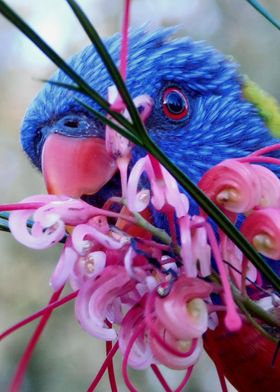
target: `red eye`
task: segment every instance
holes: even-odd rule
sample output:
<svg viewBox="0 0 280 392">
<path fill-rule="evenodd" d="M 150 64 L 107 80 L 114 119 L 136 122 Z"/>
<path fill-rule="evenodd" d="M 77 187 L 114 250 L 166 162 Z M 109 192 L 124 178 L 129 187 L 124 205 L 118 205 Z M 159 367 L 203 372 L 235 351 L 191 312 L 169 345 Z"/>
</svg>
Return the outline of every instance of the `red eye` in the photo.
<svg viewBox="0 0 280 392">
<path fill-rule="evenodd" d="M 189 104 L 187 98 L 178 88 L 172 87 L 173 88 L 168 88 L 164 91 L 163 96 L 163 110 L 166 116 L 171 119 L 174 120 L 180 120 L 184 118 L 189 112 Z"/>
</svg>

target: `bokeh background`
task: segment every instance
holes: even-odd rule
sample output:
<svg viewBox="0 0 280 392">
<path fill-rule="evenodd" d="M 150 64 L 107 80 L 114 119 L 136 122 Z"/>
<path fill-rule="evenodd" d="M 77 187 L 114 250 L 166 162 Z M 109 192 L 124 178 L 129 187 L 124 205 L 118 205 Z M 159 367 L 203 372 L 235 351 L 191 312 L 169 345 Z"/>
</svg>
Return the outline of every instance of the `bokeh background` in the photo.
<svg viewBox="0 0 280 392">
<path fill-rule="evenodd" d="M 181 35 L 189 35 L 198 40 L 206 40 L 228 55 L 232 55 L 240 65 L 240 70 L 280 100 L 279 62 L 280 58 L 280 33 L 243 0 L 132 0 L 131 24 L 138 27 L 149 20 L 151 28 L 160 26 L 181 25 Z M 41 86 L 37 79 L 46 79 L 54 71 L 54 67 L 46 57 L 0 15 L 0 203 L 14 202 L 32 194 L 45 192 L 41 175 L 31 166 L 21 149 L 19 141 L 19 129 L 25 110 Z M 29 368 L 23 390 L 33 392 L 85 391 L 103 360 L 104 346 L 82 331 L 73 316 L 73 302 L 55 313 L 37 348 Z M 0 326 L 2 330 L 43 306 L 51 295 L 48 280 L 59 254 L 59 249 L 38 252 L 26 249 L 14 241 L 9 234 L 0 233 Z M 9 0 L 9 4 L 24 18 L 65 58 L 87 45 L 88 41 L 64 0 L 37 1 L 33 0 Z M 101 35 L 108 36 L 121 28 L 123 0 L 79 0 L 80 4 L 85 10 Z M 10 336 L 1 344 L 0 361 L 0 391 L 6 391 L 20 356 L 34 328 L 33 323 Z M 220 388 L 213 366 L 205 355 L 200 362 L 187 389 L 193 392 L 219 392 Z M 161 391 L 160 386 L 149 371 L 141 373 L 131 371 L 134 380 L 140 391 Z M 280 0 L 263 0 L 263 4 L 280 19 Z M 169 382 L 176 384 L 182 375 L 175 372 L 168 372 Z M 120 361 L 117 362 L 120 391 L 126 390 L 121 378 Z M 96 391 L 109 391 L 106 376 Z"/>
</svg>

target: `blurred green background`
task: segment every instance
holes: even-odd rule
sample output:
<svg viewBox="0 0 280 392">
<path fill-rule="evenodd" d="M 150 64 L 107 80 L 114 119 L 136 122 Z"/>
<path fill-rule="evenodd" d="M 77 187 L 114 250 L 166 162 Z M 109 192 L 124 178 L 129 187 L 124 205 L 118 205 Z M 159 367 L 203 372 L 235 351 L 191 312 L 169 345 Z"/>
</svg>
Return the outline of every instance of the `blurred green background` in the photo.
<svg viewBox="0 0 280 392">
<path fill-rule="evenodd" d="M 189 35 L 198 40 L 206 40 L 228 55 L 232 55 L 240 65 L 240 71 L 247 75 L 280 100 L 279 62 L 280 58 L 280 33 L 243 0 L 132 0 L 131 25 L 138 26 L 150 20 L 151 27 L 178 25 L 182 27 L 181 34 Z M 52 64 L 25 38 L 0 15 L 0 203 L 15 202 L 31 194 L 46 192 L 40 174 L 30 164 L 22 152 L 19 141 L 19 131 L 24 112 L 41 85 L 36 79 L 46 79 L 54 70 Z M 104 349 L 103 345 L 82 331 L 73 316 L 73 302 L 55 313 L 38 346 L 29 368 L 23 390 L 32 392 L 85 391 L 103 360 Z M 59 254 L 59 248 L 41 252 L 26 249 L 14 241 L 9 234 L 0 233 L 0 325 L 1 331 L 46 304 L 51 294 L 48 281 Z M 64 0 L 33 1 L 11 0 L 6 2 L 15 9 L 65 58 L 84 47 L 88 41 Z M 107 36 L 119 30 L 121 25 L 123 0 L 81 0 L 79 1 L 102 36 Z M 6 339 L 1 345 L 0 362 L 0 391 L 6 391 L 16 366 L 35 325 L 31 324 Z M 198 365 L 187 391 L 218 392 L 220 388 L 213 366 L 205 355 Z M 148 370 L 143 373 L 131 372 L 135 383 L 143 391 L 161 391 L 160 386 Z M 280 18 L 280 0 L 261 1 L 273 13 Z M 168 372 L 168 380 L 175 385 L 182 375 L 175 372 Z M 120 361 L 116 361 L 121 392 L 126 390 L 121 378 Z M 106 376 L 96 391 L 109 391 Z"/>
</svg>

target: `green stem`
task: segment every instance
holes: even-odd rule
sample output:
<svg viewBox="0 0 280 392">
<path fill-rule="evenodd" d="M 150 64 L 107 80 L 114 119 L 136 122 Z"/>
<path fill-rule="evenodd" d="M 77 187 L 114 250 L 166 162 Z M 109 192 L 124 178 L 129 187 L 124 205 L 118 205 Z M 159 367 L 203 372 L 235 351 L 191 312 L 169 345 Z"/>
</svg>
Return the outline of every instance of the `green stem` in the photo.
<svg viewBox="0 0 280 392">
<path fill-rule="evenodd" d="M 0 231 L 9 232 L 10 232 L 9 225 L 8 226 L 8 221 L 4 219 L 0 218 Z"/>
<path fill-rule="evenodd" d="M 279 320 L 270 313 L 264 310 L 247 296 L 243 296 L 236 288 L 237 287 L 232 286 L 232 290 L 234 297 L 235 300 L 241 303 L 244 307 L 250 314 L 250 315 L 255 317 L 260 320 L 269 325 L 278 328 L 280 328 L 280 324 Z"/>
<path fill-rule="evenodd" d="M 156 227 L 150 223 L 138 213 L 136 212 L 133 213 L 138 225 L 142 227 L 151 233 L 156 237 L 161 240 L 164 244 L 171 245 L 172 241 L 171 237 L 163 230 Z"/>
<path fill-rule="evenodd" d="M 279 320 L 270 313 L 264 310 L 247 296 L 243 296 L 239 290 L 235 286 L 232 282 L 231 285 L 231 289 L 234 299 L 237 304 L 247 317 L 250 322 L 263 334 L 275 342 L 279 341 L 273 337 L 258 324 L 254 317 L 266 324 L 276 328 L 280 328 L 280 324 Z M 221 281 L 219 275 L 212 269 L 212 273 L 209 277 L 211 281 L 216 284 L 221 285 Z"/>
<path fill-rule="evenodd" d="M 242 310 L 246 317 L 249 323 L 250 322 L 253 326 L 253 327 L 261 333 L 261 334 L 275 343 L 279 342 L 278 341 L 278 339 L 273 336 L 266 331 L 251 315 L 249 311 L 247 309 L 242 302 L 235 298 L 235 300 L 241 310 Z"/>
<path fill-rule="evenodd" d="M 279 30 L 280 30 L 280 23 L 272 14 L 268 12 L 266 8 L 261 5 L 258 1 L 254 0 L 245 0 L 251 5 L 262 15 L 272 24 Z"/>
</svg>

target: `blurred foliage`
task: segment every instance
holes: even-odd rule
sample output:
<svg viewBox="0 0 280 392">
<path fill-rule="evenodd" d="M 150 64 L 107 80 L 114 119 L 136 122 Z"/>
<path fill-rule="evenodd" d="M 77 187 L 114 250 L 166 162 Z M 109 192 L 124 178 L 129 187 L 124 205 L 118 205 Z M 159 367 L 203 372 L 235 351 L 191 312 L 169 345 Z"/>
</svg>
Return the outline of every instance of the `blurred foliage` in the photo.
<svg viewBox="0 0 280 392">
<path fill-rule="evenodd" d="M 240 72 L 246 74 L 263 88 L 280 100 L 279 59 L 280 47 L 279 32 L 260 15 L 244 0 L 172 0 L 132 0 L 132 26 L 138 26 L 149 21 L 152 27 L 180 24 L 180 35 L 189 35 L 198 40 L 205 40 L 236 60 L 240 65 Z M 0 177 L 1 203 L 17 201 L 28 195 L 45 192 L 41 176 L 29 163 L 21 150 L 18 138 L 21 120 L 28 105 L 42 86 L 36 79 L 48 77 L 55 69 L 41 53 L 0 16 Z M 57 392 L 64 389 L 70 392 L 85 390 L 102 362 L 104 349 L 103 345 L 83 332 L 73 317 L 73 304 L 71 303 L 55 313 L 36 351 L 27 375 L 24 391 Z M 4 329 L 46 304 L 51 293 L 48 280 L 59 254 L 59 248 L 42 252 L 30 251 L 17 244 L 8 234 L 2 233 L 0 237 L 1 256 L 0 261 L 0 328 Z M 64 1 L 48 0 L 48 2 L 9 0 L 9 5 L 13 7 L 52 45 L 66 58 L 88 44 L 84 34 Z M 123 2 L 119 0 L 79 0 L 101 35 L 107 36 L 120 29 Z M 33 324 L 17 332 L 3 343 L 0 358 L 0 390 L 5 391 L 22 352 L 34 328 Z M 219 390 L 218 382 L 212 365 L 204 358 L 195 373 L 189 391 L 211 392 Z M 151 372 L 143 373 L 133 372 L 135 383 L 144 390 L 158 390 Z M 280 0 L 263 0 L 262 4 L 280 19 Z M 169 381 L 176 383 L 181 376 L 169 371 Z M 97 390 L 107 392 L 108 386 L 106 378 Z M 121 391 L 124 387 L 120 379 Z"/>
</svg>

